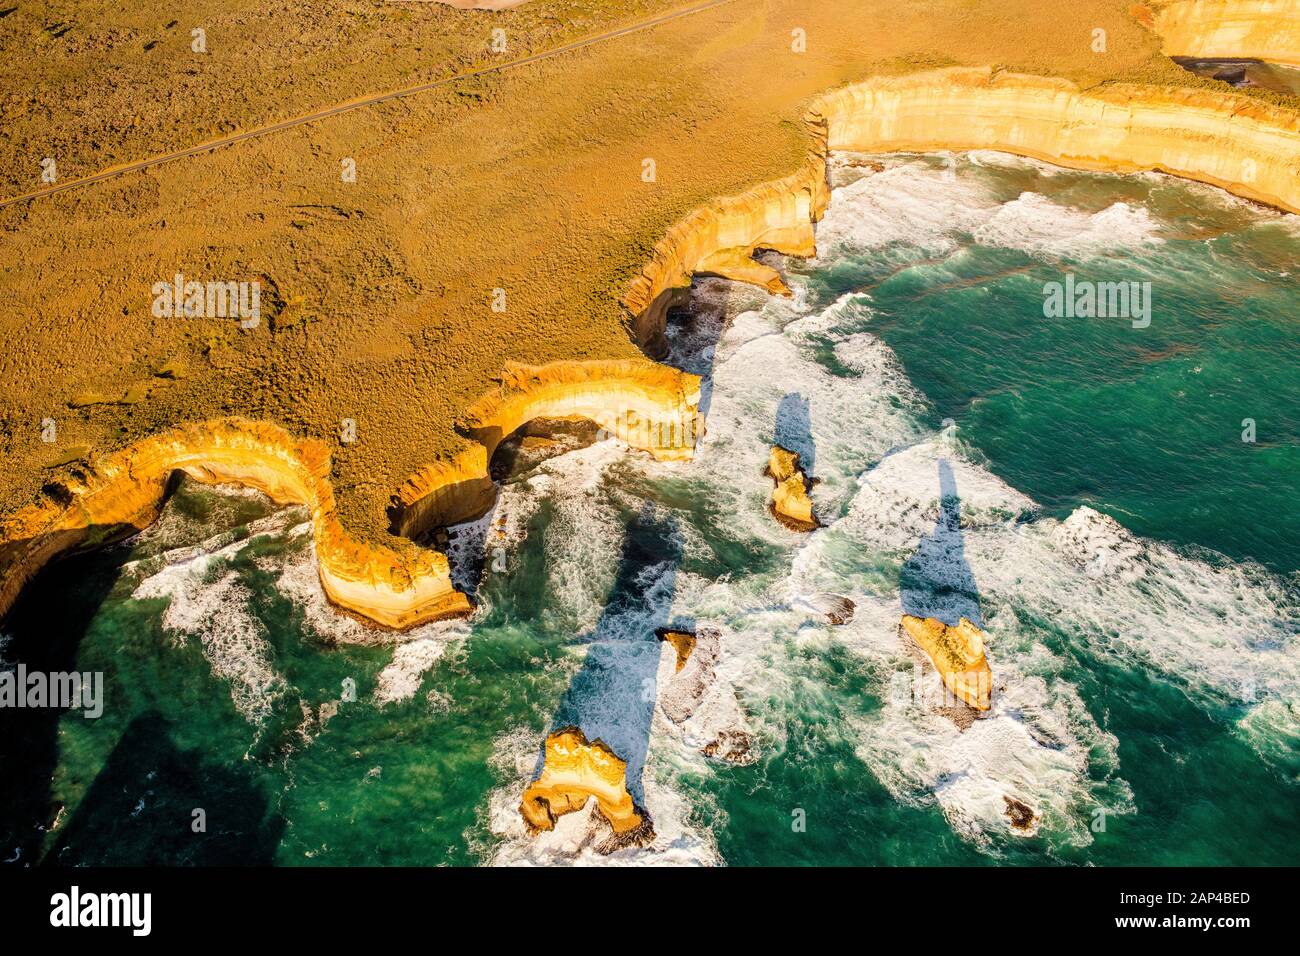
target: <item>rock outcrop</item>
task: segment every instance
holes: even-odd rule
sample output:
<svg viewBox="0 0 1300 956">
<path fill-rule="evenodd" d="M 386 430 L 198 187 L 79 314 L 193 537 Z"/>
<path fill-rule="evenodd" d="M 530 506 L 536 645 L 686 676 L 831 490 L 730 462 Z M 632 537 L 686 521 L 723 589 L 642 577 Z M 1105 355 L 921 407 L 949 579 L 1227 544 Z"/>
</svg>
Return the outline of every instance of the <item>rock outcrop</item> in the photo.
<svg viewBox="0 0 1300 956">
<path fill-rule="evenodd" d="M 676 654 L 676 668 L 675 673 L 680 673 L 686 665 L 696 644 L 697 637 L 693 633 L 660 628 L 656 632 L 657 638 L 673 647 Z"/>
<path fill-rule="evenodd" d="M 1085 89 L 1063 79 L 992 72 L 988 69 L 958 68 L 854 84 L 819 99 L 812 109 L 826 119 L 829 148 L 867 152 L 891 150 L 1000 150 L 1074 168 L 1125 172 L 1156 170 L 1219 186 L 1237 194 L 1294 212 L 1300 211 L 1300 121 L 1295 113 L 1242 94 L 1188 88 L 1118 83 Z"/>
<path fill-rule="evenodd" d="M 1162 38 L 1162 51 L 1169 56 L 1203 59 L 1244 58 L 1300 67 L 1300 0 L 1158 0 L 1148 5 L 1141 19 L 1155 30 Z"/>
<path fill-rule="evenodd" d="M 990 707 L 992 676 L 984 651 L 983 636 L 979 628 L 963 617 L 956 626 L 949 626 L 936 619 L 903 615 L 901 623 L 902 627 L 928 655 L 946 686 L 957 698 L 976 710 L 987 711 Z"/>
<path fill-rule="evenodd" d="M 310 510 L 322 586 L 332 601 L 386 626 L 400 628 L 427 621 L 469 613 L 469 601 L 451 586 L 446 557 L 397 540 L 391 548 L 358 543 L 342 529 L 335 512 L 328 449 L 321 441 L 299 441 L 274 425 L 230 418 L 174 428 L 96 461 L 48 490 L 44 500 L 0 522 L 0 565 L 5 570 L 0 592 L 0 612 L 9 609 L 21 589 L 44 564 L 59 554 L 94 547 L 139 531 L 158 518 L 173 473 L 180 471 L 200 482 L 237 484 L 263 491 L 277 503 L 305 505 Z"/>
<path fill-rule="evenodd" d="M 398 628 L 471 613 L 470 601 L 453 587 L 446 557 L 395 536 L 388 545 L 357 541 L 344 530 L 335 511 L 329 448 L 320 440 L 299 440 L 272 424 L 229 418 L 180 426 L 93 461 L 67 480 L 49 485 L 41 501 L 0 521 L 0 614 L 7 612 L 26 583 L 54 556 L 89 548 L 139 532 L 158 518 L 173 473 L 182 472 L 205 483 L 232 483 L 261 490 L 280 504 L 302 504 L 310 509 L 322 587 L 333 603 L 385 627 Z M 474 405 L 462 429 L 477 442 L 452 461 L 432 464 L 410 477 L 398 491 L 392 526 L 397 535 L 413 536 L 428 528 L 478 518 L 494 503 L 495 488 L 487 473 L 491 454 L 501 440 L 533 417 L 589 419 L 631 445 L 667 460 L 690 458 L 697 434 L 698 378 L 648 361 L 562 362 L 539 367 L 513 366 L 503 376 L 498 388 Z"/>
<path fill-rule="evenodd" d="M 560 816 L 580 810 L 594 797 L 599 810 L 623 844 L 652 836 L 648 817 L 635 804 L 626 786 L 626 762 L 621 759 L 600 740 L 590 741 L 577 727 L 565 727 L 547 736 L 543 765 L 540 775 L 524 792 L 519 810 L 531 831 L 551 830 Z"/>
<path fill-rule="evenodd" d="M 733 686 L 716 673 L 721 654 L 722 631 L 718 627 L 702 626 L 693 634 L 680 631 L 660 631 L 661 640 L 671 644 L 676 652 L 674 664 L 661 663 L 657 681 L 659 689 L 658 704 L 665 718 L 680 730 L 687 742 L 705 756 L 738 764 L 752 763 L 757 759 L 751 734 Z"/>
<path fill-rule="evenodd" d="M 856 609 L 854 602 L 843 596 L 825 592 L 797 596 L 793 601 L 792 606 L 809 611 L 825 619 L 827 623 L 837 627 L 846 624 L 853 619 Z"/>
<path fill-rule="evenodd" d="M 468 409 L 456 427 L 476 443 L 452 461 L 431 463 L 410 476 L 397 491 L 392 531 L 412 538 L 430 529 L 475 519 L 485 514 L 495 499 L 495 488 L 488 474 L 488 464 L 501 441 L 533 419 L 587 420 L 636 449 L 643 450 L 660 460 L 688 460 L 703 428 L 698 416 L 700 378 L 650 361 L 622 360 L 618 361 L 558 362 L 542 366 L 510 365 L 501 376 L 496 387 Z"/>
<path fill-rule="evenodd" d="M 766 473 L 775 483 L 769 506 L 773 515 L 782 525 L 791 530 L 802 532 L 814 530 L 819 524 L 814 514 L 809 494 L 812 484 L 800 467 L 798 454 L 775 444 L 770 451 Z"/>
</svg>

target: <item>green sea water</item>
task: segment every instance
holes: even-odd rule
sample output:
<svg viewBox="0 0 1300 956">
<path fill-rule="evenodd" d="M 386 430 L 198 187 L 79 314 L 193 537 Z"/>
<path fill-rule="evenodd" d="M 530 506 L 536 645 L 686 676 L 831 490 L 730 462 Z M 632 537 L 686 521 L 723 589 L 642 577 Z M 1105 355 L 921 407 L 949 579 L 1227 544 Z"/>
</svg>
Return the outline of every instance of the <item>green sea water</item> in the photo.
<svg viewBox="0 0 1300 956">
<path fill-rule="evenodd" d="M 469 562 L 480 610 L 468 624 L 422 628 L 411 694 L 383 704 L 394 647 L 351 643 L 368 632 L 322 603 L 302 515 L 251 495 L 181 484 L 158 527 L 120 546 L 58 563 L 40 576 L 5 623 L 0 658 L 41 671 L 103 671 L 104 716 L 17 709 L 0 712 L 0 857 L 12 865 L 113 863 L 337 865 L 625 862 L 827 865 L 1174 864 L 1276 865 L 1300 863 L 1291 835 L 1300 809 L 1300 592 L 1300 349 L 1295 328 L 1300 234 L 1294 220 L 1164 177 L 1083 175 L 983 153 L 972 158 L 890 156 L 882 173 L 842 166 L 816 261 L 783 263 L 797 296 L 783 301 L 712 279 L 698 283 L 693 314 L 676 319 L 673 361 L 705 375 L 710 427 L 696 463 L 661 466 L 602 442 L 541 463 L 522 462 L 504 486 L 486 556 Z M 579 831 L 530 838 L 514 812 L 548 729 L 574 722 L 630 758 L 632 792 L 655 821 L 656 843 L 601 856 Z M 897 696 L 897 679 L 916 665 L 895 631 L 900 610 L 981 615 L 1003 704 L 968 729 Z M 673 728 L 655 703 L 667 693 L 655 627 L 721 627 L 720 684 L 741 709 L 755 761 L 739 765 L 702 757 L 698 728 Z M 1045 318 L 1042 287 L 1070 273 L 1081 281 L 1151 281 L 1151 321 Z M 775 439 L 802 451 L 825 528 L 808 537 L 781 530 L 766 512 L 765 453 Z M 837 628 L 800 605 L 821 590 L 851 597 L 855 620 Z M 1003 794 L 1028 802 L 1041 818 L 1036 833 L 1015 833 L 999 814 Z M 459 531 L 459 548 L 476 555 L 487 526 Z"/>
</svg>

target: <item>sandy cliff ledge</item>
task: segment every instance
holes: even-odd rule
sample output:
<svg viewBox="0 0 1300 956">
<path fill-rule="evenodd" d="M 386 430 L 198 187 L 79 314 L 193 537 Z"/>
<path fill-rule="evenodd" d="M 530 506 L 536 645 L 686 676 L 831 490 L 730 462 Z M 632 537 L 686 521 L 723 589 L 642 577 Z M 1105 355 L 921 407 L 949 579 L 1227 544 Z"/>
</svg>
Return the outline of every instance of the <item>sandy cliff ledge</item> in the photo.
<svg viewBox="0 0 1300 956">
<path fill-rule="evenodd" d="M 629 288 L 623 302 L 633 314 L 635 337 L 651 353 L 662 348 L 665 313 L 688 287 L 692 274 L 717 274 L 784 292 L 778 273 L 750 258 L 755 250 L 771 249 L 794 255 L 815 255 L 815 227 L 829 200 L 826 171 L 828 149 L 872 152 L 993 149 L 1081 169 L 1123 172 L 1155 170 L 1221 187 L 1236 194 L 1292 212 L 1300 212 L 1300 122 L 1295 111 L 1240 94 L 1182 87 L 1117 83 L 1083 89 L 1070 80 L 996 72 L 988 68 L 952 68 L 853 84 L 814 100 L 805 121 L 811 143 L 804 165 L 792 175 L 697 209 L 670 229 Z"/>
<path fill-rule="evenodd" d="M 1300 0 L 1173 0 L 1148 4 L 1151 9 L 1152 28 L 1162 37 L 1162 50 L 1166 55 L 1199 58 L 1247 58 L 1300 67 Z"/>
<path fill-rule="evenodd" d="M 262 490 L 278 503 L 305 504 L 311 512 L 322 587 L 333 602 L 381 625 L 398 629 L 471 612 L 469 600 L 452 586 L 446 557 L 398 537 L 388 546 L 359 542 L 344 531 L 336 513 L 328 447 L 316 440 L 298 441 L 277 426 L 231 417 L 174 428 L 95 461 L 68 481 L 49 487 L 41 502 L 0 521 L 0 615 L 12 606 L 23 586 L 52 558 L 134 533 L 156 521 L 175 471 L 209 483 L 233 483 Z M 689 458 L 697 432 L 698 378 L 646 361 L 562 362 L 540 367 L 512 367 L 498 386 L 471 409 L 464 430 L 479 441 L 452 462 L 430 465 L 406 481 L 398 493 L 393 525 L 403 535 L 476 516 L 491 506 L 496 492 L 486 468 L 498 442 L 532 418 L 585 418 L 662 459 Z"/>
</svg>

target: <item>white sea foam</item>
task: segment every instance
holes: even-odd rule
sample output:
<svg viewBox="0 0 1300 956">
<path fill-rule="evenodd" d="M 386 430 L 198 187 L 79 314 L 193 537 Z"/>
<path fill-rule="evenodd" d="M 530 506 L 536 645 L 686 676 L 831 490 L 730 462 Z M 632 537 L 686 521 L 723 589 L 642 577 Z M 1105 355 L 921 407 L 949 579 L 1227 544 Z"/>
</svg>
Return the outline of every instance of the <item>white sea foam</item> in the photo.
<svg viewBox="0 0 1300 956">
<path fill-rule="evenodd" d="M 1029 254 L 1053 258 L 1093 256 L 1111 249 L 1125 249 L 1160 243 L 1157 223 L 1146 209 L 1120 202 L 1093 214 L 1064 207 L 1039 194 L 1026 192 L 1015 200 L 1003 205 L 986 221 L 974 230 L 973 237 L 982 245 L 1017 249 Z"/>
<path fill-rule="evenodd" d="M 1300 684 L 1296 663 L 1297 599 L 1285 583 L 1257 569 L 1229 566 L 1139 538 L 1088 508 L 1061 522 L 1041 515 L 1036 503 L 992 474 L 951 428 L 935 436 L 922 426 L 924 403 L 885 344 L 861 329 L 872 305 L 869 295 L 848 294 L 827 308 L 810 308 L 805 279 L 793 274 L 794 300 L 771 298 L 720 279 L 696 282 L 700 313 L 693 325 L 670 330 L 674 362 L 706 376 L 707 432 L 689 466 L 628 460 L 648 477 L 686 479 L 718 522 L 705 528 L 684 512 L 678 529 L 684 555 L 706 559 L 720 534 L 746 546 L 767 545 L 789 554 L 789 571 L 764 565 L 714 579 L 659 563 L 644 569 L 642 584 L 665 611 L 602 618 L 624 530 L 619 517 L 638 503 L 600 475 L 611 460 L 554 459 L 521 495 L 553 498 L 557 519 L 547 531 L 548 591 L 580 629 L 590 629 L 615 674 L 578 705 L 592 733 L 644 751 L 644 797 L 660 836 L 654 847 L 602 857 L 596 851 L 604 825 L 587 810 L 564 818 L 553 834 L 525 837 L 518 799 L 536 768 L 541 737 L 526 731 L 497 740 L 497 764 L 507 768 L 487 810 L 496 863 L 719 862 L 713 837 L 681 822 L 700 818 L 701 787 L 685 784 L 720 771 L 698 749 L 717 726 L 736 726 L 779 748 L 795 706 L 842 708 L 809 665 L 840 645 L 859 657 L 878 684 L 879 708 L 844 712 L 857 756 L 900 802 L 938 805 L 956 832 L 994 854 L 1027 837 L 1049 848 L 1087 844 L 1097 812 L 1135 812 L 1116 740 L 1090 712 L 1070 678 L 1076 660 L 1048 648 L 1064 642 L 1121 663 L 1162 673 L 1208 707 L 1246 697 L 1238 731 L 1269 761 L 1288 773 Z M 881 252 L 893 243 L 944 256 L 973 235 L 979 241 L 1046 257 L 1085 257 L 1159 242 L 1158 224 L 1145 210 L 1120 203 L 1091 214 L 1029 192 L 1004 203 L 974 177 L 903 158 L 838 190 L 817 237 L 824 257 Z M 992 709 L 965 728 L 931 704 L 942 684 L 922 651 L 898 629 L 901 613 L 918 609 L 948 619 L 974 613 L 985 630 L 995 683 Z M 647 734 L 636 691 L 650 617 L 717 627 L 724 633 L 712 680 L 674 720 L 660 702 Z M 772 441 L 780 439 L 808 456 L 823 529 L 800 537 L 780 528 L 765 510 L 772 483 L 761 474 Z M 824 594 L 844 595 L 857 606 L 851 622 L 830 628 L 817 600 Z M 804 435 L 777 414 L 788 395 L 807 403 Z M 675 677 L 670 650 L 658 649 L 654 681 L 663 694 Z M 1035 817 L 1027 831 L 1012 826 L 1008 800 L 1028 806 Z M 832 372 L 818 357 L 829 344 L 839 368 Z M 898 694 L 899 678 L 925 692 Z M 975 161 L 1006 165 L 1004 157 L 980 155 Z"/>
<path fill-rule="evenodd" d="M 379 674 L 374 696 L 377 704 L 382 705 L 411 699 L 419 688 L 424 675 L 443 655 L 447 646 L 446 642 L 428 638 L 422 638 L 402 644 L 395 648 L 390 662 Z"/>
<path fill-rule="evenodd" d="M 1008 202 L 1000 201 L 988 184 L 958 168 L 939 169 L 921 160 L 910 160 L 837 189 L 825 217 L 818 227 L 819 262 L 905 244 L 914 256 L 945 256 L 958 250 L 967 233 L 982 245 L 1015 249 L 1042 258 L 1087 258 L 1115 250 L 1129 250 L 1161 243 L 1160 225 L 1145 208 L 1121 202 L 1092 213 L 1053 201 L 1039 193 L 1027 192 Z M 977 154 L 980 162 L 989 162 L 994 154 Z M 1026 163 L 1031 161 L 1008 158 L 1008 162 Z"/>
<path fill-rule="evenodd" d="M 1093 794 L 1098 753 L 1114 754 L 1114 743 L 1086 714 L 1058 664 L 1040 678 L 1025 671 L 1026 655 L 1047 659 L 1033 628 L 1048 625 L 1109 658 L 1162 672 L 1208 704 L 1227 698 L 1260 702 L 1261 715 L 1242 719 L 1243 736 L 1267 758 L 1279 738 L 1277 717 L 1292 712 L 1300 695 L 1299 604 L 1285 583 L 1257 568 L 1214 564 L 1131 534 L 1116 521 L 1084 507 L 1063 522 L 1042 518 L 1025 522 L 1033 503 L 968 459 L 950 432 L 888 457 L 863 476 L 859 492 L 842 521 L 816 534 L 795 560 L 791 590 L 825 589 L 845 593 L 858 602 L 858 616 L 837 634 L 864 653 L 885 655 L 901 608 L 891 600 L 886 614 L 872 615 L 872 600 L 891 579 L 888 573 L 869 574 L 861 552 L 890 556 L 921 555 L 930 565 L 924 573 L 935 588 L 924 613 L 954 622 L 959 612 L 970 615 L 968 590 L 954 587 L 954 580 L 971 580 L 988 634 L 988 652 L 995 679 L 994 712 L 957 739 L 946 731 L 923 746 L 917 737 L 945 727 L 931 718 L 888 707 L 868 725 L 860 754 L 897 792 L 931 793 L 958 827 L 985 833 L 998 808 L 997 787 L 1036 808 L 1041 801 L 1047 828 L 1057 822 L 1072 841 L 1088 837 L 1072 807 L 1105 806 L 1112 812 L 1127 806 L 1120 780 L 1102 775 L 1107 796 Z M 961 506 L 959 549 L 924 545 L 942 525 L 938 466 L 947 461 Z M 1049 720 L 1059 728 L 1046 733 L 1056 743 L 1041 750 L 1028 747 Z M 899 721 L 908 722 L 908 761 L 894 743 L 904 733 Z M 990 730 L 987 723 L 1011 720 L 1025 726 Z M 1011 778 L 992 780 L 991 768 L 1010 768 Z M 1005 749 L 1017 740 L 1025 746 L 1015 759 Z"/>
<path fill-rule="evenodd" d="M 215 677 L 228 682 L 234 706 L 250 723 L 259 724 L 269 716 L 276 700 L 284 694 L 288 685 L 276 669 L 264 626 L 248 608 L 252 597 L 235 572 L 222 570 L 219 562 L 247 543 L 241 542 L 216 553 L 169 566 L 142 581 L 131 594 L 134 599 L 169 598 L 169 603 L 162 616 L 162 625 L 180 641 L 196 636 Z"/>
</svg>

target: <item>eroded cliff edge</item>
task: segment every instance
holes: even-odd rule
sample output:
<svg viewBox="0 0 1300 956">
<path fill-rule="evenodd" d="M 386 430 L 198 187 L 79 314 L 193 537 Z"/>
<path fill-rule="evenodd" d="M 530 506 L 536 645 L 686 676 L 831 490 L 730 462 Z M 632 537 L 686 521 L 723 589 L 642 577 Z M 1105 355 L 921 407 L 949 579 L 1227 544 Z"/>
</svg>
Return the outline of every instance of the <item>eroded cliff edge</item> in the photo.
<svg viewBox="0 0 1300 956">
<path fill-rule="evenodd" d="M 37 571 L 57 555 L 95 547 L 139 531 L 157 519 L 177 471 L 203 482 L 236 484 L 262 491 L 279 504 L 302 504 L 310 509 L 322 588 L 335 604 L 386 627 L 402 629 L 424 622 L 469 614 L 472 608 L 467 597 L 452 586 L 447 558 L 397 535 L 389 546 L 361 542 L 344 530 L 336 511 L 328 446 L 318 440 L 298 440 L 274 424 L 229 418 L 183 425 L 96 459 L 64 481 L 47 486 L 41 501 L 0 521 L 0 615 L 7 611 Z M 432 524 L 449 524 L 478 517 L 491 507 L 496 493 L 487 466 L 499 441 L 533 418 L 584 418 L 663 460 L 690 457 L 696 435 L 699 382 L 694 376 L 647 361 L 555 362 L 542 367 L 514 366 L 502 375 L 497 387 L 474 405 L 462 427 L 476 441 L 453 461 L 430 465 L 408 479 L 396 496 L 393 527 L 402 535 L 413 535 Z"/>
<path fill-rule="evenodd" d="M 1300 0 L 1158 0 L 1148 4 L 1143 19 L 1161 36 L 1164 55 L 1202 59 L 1237 58 L 1254 59 L 1300 67 Z"/>
<path fill-rule="evenodd" d="M 1211 184 L 1291 212 L 1300 212 L 1300 122 L 1295 111 L 1244 95 L 1189 88 L 1116 83 L 1083 90 L 1068 80 L 995 72 L 987 68 L 955 68 L 857 83 L 814 100 L 805 119 L 810 146 L 801 167 L 791 175 L 697 209 L 669 230 L 624 296 L 634 336 L 649 354 L 663 353 L 665 315 L 699 273 L 721 275 L 785 293 L 779 274 L 751 257 L 762 248 L 805 257 L 816 252 L 814 226 L 829 202 L 826 167 L 829 150 L 865 151 L 996 149 L 1076 168 L 1116 171 L 1157 170 Z M 52 557 L 126 534 L 155 520 L 171 474 L 179 470 L 202 480 L 245 484 L 311 508 L 323 588 L 336 604 L 396 629 L 469 611 L 469 601 L 452 587 L 444 556 L 417 548 L 403 537 L 482 514 L 494 500 L 486 465 L 499 442 L 531 418 L 586 418 L 660 459 L 689 458 L 698 433 L 699 379 L 645 360 L 615 360 L 510 367 L 490 392 L 468 409 L 458 428 L 474 442 L 456 458 L 423 466 L 396 491 L 390 545 L 363 544 L 343 530 L 335 512 L 328 451 L 320 442 L 296 440 L 276 426 L 226 418 L 179 427 L 100 458 L 0 525 L 0 615 L 9 609 L 24 584 Z"/>
<path fill-rule="evenodd" d="M 1291 212 L 1300 212 L 1300 117 L 1296 111 L 1241 94 L 1182 87 L 1112 82 L 1084 90 L 1070 80 L 1023 74 L 1000 73 L 988 68 L 953 68 L 855 83 L 814 100 L 804 120 L 812 143 L 802 167 L 794 174 L 696 210 L 668 231 L 624 297 L 638 340 L 651 355 L 662 351 L 666 312 L 684 295 L 694 274 L 719 275 L 784 292 L 784 284 L 777 272 L 753 259 L 754 251 L 769 250 L 800 256 L 815 255 L 815 226 L 829 202 L 825 161 L 830 150 L 875 152 L 989 149 L 1003 151 L 1073 168 L 1117 172 L 1159 171 L 1221 187 L 1235 194 Z"/>
</svg>

